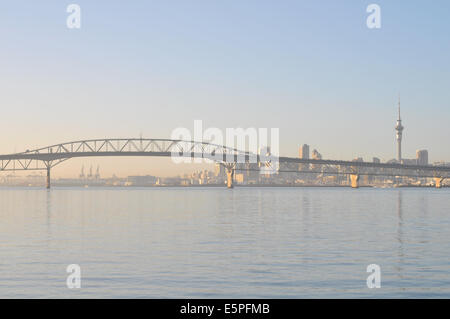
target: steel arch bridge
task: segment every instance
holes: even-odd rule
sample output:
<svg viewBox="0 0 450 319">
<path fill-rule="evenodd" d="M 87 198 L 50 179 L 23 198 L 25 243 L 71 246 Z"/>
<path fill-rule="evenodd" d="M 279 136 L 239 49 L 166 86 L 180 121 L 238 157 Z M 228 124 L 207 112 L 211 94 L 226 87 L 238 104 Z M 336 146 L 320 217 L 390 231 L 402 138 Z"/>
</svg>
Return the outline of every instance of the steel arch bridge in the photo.
<svg viewBox="0 0 450 319">
<path fill-rule="evenodd" d="M 24 152 L 6 155 L 0 155 L 0 171 L 31 170 L 45 170 L 53 167 L 69 159 L 78 157 L 119 156 L 143 156 L 166 157 L 176 156 L 181 157 L 195 157 L 213 160 L 231 161 L 235 160 L 239 157 L 243 157 L 247 159 L 256 158 L 258 157 L 250 153 L 221 145 L 214 144 L 206 142 L 200 142 L 180 140 L 162 139 L 130 138 L 119 138 L 115 139 L 97 139 L 76 141 L 58 144 L 53 145 L 33 150 L 28 150 Z"/>
<path fill-rule="evenodd" d="M 388 176 L 401 176 L 435 178 L 436 186 L 440 187 L 443 180 L 450 177 L 450 167 L 434 166 L 405 165 L 394 163 L 378 163 L 330 160 L 305 159 L 290 157 L 280 157 L 264 156 L 220 145 L 205 142 L 165 139 L 131 138 L 115 138 L 113 139 L 96 139 L 76 141 L 58 144 L 14 154 L 0 155 L 0 171 L 33 170 L 47 170 L 47 187 L 50 188 L 50 170 L 57 165 L 72 158 L 82 157 L 131 156 L 178 157 L 202 158 L 223 164 L 226 168 L 228 187 L 232 187 L 234 172 L 240 170 L 258 170 L 262 167 L 273 166 L 274 161 L 278 163 L 277 172 L 345 175 L 349 175 L 352 180 L 351 187 L 358 187 L 359 175 Z M 240 164 L 255 163 L 253 168 Z"/>
<path fill-rule="evenodd" d="M 221 163 L 230 171 L 234 171 L 234 163 L 241 161 L 258 161 L 259 157 L 255 154 L 228 147 L 207 142 L 201 142 L 181 140 L 163 139 L 133 138 L 115 138 L 111 139 L 99 139 L 83 140 L 57 144 L 33 150 L 27 150 L 24 152 L 5 155 L 0 155 L 0 171 L 35 170 L 47 170 L 47 188 L 50 188 L 50 173 L 51 169 L 59 164 L 72 158 L 85 157 L 103 157 L 112 156 L 116 157 L 127 156 L 137 156 L 193 158 L 202 158 Z"/>
</svg>

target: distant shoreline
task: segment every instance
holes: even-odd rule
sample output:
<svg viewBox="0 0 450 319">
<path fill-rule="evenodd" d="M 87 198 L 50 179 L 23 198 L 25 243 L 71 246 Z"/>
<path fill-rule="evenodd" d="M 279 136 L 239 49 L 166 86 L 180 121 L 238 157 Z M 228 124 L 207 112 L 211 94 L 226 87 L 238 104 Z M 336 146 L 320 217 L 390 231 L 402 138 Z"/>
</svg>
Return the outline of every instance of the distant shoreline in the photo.
<svg viewBox="0 0 450 319">
<path fill-rule="evenodd" d="M 82 189 L 87 188 L 131 188 L 129 189 L 138 188 L 222 188 L 226 189 L 226 185 L 220 184 L 191 185 L 130 185 L 126 186 L 122 185 L 81 185 L 61 184 L 59 185 L 55 183 L 53 186 L 63 188 L 78 188 Z M 348 185 L 284 185 L 262 184 L 241 185 L 234 185 L 234 188 L 352 188 Z M 362 185 L 357 188 L 372 188 L 383 189 L 406 188 L 436 188 L 431 185 L 425 185 L 421 186 L 415 185 L 383 186 Z M 40 188 L 46 186 L 40 185 L 0 185 L 0 188 Z M 450 186 L 443 185 L 442 188 L 449 188 Z"/>
</svg>

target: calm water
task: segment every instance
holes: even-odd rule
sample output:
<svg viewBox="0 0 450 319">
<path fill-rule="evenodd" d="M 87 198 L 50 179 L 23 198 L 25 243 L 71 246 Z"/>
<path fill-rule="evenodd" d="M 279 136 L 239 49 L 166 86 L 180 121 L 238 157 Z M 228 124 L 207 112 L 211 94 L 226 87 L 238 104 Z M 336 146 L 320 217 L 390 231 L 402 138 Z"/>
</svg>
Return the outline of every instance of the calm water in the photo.
<svg viewBox="0 0 450 319">
<path fill-rule="evenodd" d="M 132 297 L 169 298 L 238 298 L 251 297 L 298 298 L 323 297 L 327 298 L 350 297 L 450 297 L 450 189 L 418 189 L 283 188 L 239 188 L 232 190 L 214 188 L 84 189 L 56 188 L 50 191 L 40 189 L 2 188 L 0 194 L 0 298 L 32 297 L 96 298 L 101 297 L 124 298 Z M 82 274 L 82 289 L 66 288 L 66 267 L 70 264 L 80 264 Z M 367 289 L 366 266 L 373 263 L 381 266 L 381 289 Z"/>
</svg>

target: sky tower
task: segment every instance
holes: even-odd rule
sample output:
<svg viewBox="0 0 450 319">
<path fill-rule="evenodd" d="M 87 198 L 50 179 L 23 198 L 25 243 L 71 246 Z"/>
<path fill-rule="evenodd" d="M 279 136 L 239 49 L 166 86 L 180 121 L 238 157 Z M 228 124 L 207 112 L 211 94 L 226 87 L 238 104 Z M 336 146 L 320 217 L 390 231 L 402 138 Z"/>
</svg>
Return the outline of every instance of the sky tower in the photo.
<svg viewBox="0 0 450 319">
<path fill-rule="evenodd" d="M 397 149 L 397 158 L 400 164 L 402 161 L 402 151 L 401 147 L 402 137 L 402 133 L 404 128 L 402 125 L 400 107 L 400 98 L 399 96 L 398 107 L 398 116 L 397 123 L 395 127 L 396 131 Z"/>
</svg>

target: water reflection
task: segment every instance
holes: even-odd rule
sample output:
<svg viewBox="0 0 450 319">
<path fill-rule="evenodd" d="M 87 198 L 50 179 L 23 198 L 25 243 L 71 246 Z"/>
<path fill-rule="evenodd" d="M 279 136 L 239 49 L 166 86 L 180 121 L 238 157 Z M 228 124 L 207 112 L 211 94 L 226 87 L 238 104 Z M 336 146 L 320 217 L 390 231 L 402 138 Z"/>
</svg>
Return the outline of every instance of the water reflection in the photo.
<svg viewBox="0 0 450 319">
<path fill-rule="evenodd" d="M 46 219 L 47 231 L 49 238 L 51 235 L 51 226 L 52 208 L 52 192 L 51 190 L 47 190 L 46 193 Z"/>
<path fill-rule="evenodd" d="M 308 190 L 306 190 L 302 192 L 301 205 L 301 210 L 302 214 L 301 215 L 303 227 L 303 232 L 305 237 L 309 236 L 308 230 L 309 230 L 310 217 L 311 213 L 311 206 L 310 195 Z"/>
<path fill-rule="evenodd" d="M 0 297 L 74 297 L 65 285 L 64 270 L 69 262 L 83 264 L 89 276 L 81 293 L 83 297 L 125 298 L 142 297 L 156 298 L 160 297 L 183 298 L 192 297 L 243 298 L 374 297 L 450 297 L 450 287 L 448 261 L 450 216 L 448 210 L 450 194 L 448 190 L 397 189 L 393 190 L 281 188 L 191 189 L 150 189 L 40 190 L 0 190 L 0 230 L 2 241 L 0 252 Z M 382 288 L 375 292 L 366 288 L 365 260 L 379 262 L 382 269 Z"/>
<path fill-rule="evenodd" d="M 397 220 L 398 218 L 397 227 L 397 240 L 399 244 L 398 247 L 398 253 L 397 251 L 398 259 L 397 265 L 396 269 L 397 271 L 397 275 L 401 280 L 403 277 L 403 273 L 404 267 L 403 269 L 404 261 L 404 256 L 403 223 L 404 225 L 403 216 L 403 192 L 402 190 L 398 190 L 397 197 Z"/>
</svg>

